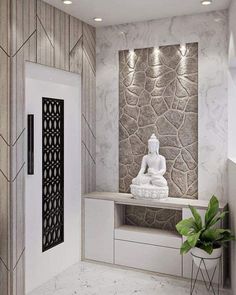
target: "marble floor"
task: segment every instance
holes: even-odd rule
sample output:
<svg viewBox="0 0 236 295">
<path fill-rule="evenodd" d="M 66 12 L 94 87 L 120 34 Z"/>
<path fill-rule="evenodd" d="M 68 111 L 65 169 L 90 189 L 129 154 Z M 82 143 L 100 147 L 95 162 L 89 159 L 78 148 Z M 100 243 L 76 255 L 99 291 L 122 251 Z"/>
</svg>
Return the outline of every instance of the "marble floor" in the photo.
<svg viewBox="0 0 236 295">
<path fill-rule="evenodd" d="M 82 262 L 71 267 L 51 280 L 29 294 L 27 295 L 174 295 L 185 295 L 189 294 L 189 282 L 172 278 L 163 277 L 156 275 L 133 270 L 127 270 L 96 264 L 86 262 Z M 206 295 L 208 294 L 202 286 L 199 285 L 194 295 Z M 221 291 L 220 295 L 227 295 L 230 293 Z"/>
</svg>

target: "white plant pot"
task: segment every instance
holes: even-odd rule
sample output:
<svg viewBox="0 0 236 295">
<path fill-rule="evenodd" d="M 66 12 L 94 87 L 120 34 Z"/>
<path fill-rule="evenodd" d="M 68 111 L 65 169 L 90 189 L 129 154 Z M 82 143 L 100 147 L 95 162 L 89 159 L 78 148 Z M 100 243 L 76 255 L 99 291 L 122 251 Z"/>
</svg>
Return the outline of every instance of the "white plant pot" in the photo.
<svg viewBox="0 0 236 295">
<path fill-rule="evenodd" d="M 208 254 L 208 253 L 199 248 L 196 247 L 191 250 L 191 255 L 192 253 L 193 260 L 196 266 L 202 268 L 200 269 L 205 270 L 205 266 L 207 270 L 209 270 L 216 267 L 217 263 L 218 263 L 220 258 L 222 255 L 222 247 L 213 250 L 212 254 Z M 205 264 L 202 262 L 201 264 L 201 259 L 204 259 Z"/>
</svg>

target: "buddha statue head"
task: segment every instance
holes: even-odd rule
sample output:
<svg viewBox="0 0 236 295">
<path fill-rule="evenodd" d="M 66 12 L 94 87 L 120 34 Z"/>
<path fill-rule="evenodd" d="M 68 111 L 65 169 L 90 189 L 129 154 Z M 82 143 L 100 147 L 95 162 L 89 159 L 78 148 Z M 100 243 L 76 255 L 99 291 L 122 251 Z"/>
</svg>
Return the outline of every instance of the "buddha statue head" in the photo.
<svg viewBox="0 0 236 295">
<path fill-rule="evenodd" d="M 149 154 L 159 154 L 159 141 L 155 135 L 156 134 L 152 134 L 149 140 L 148 141 L 148 146 Z"/>
</svg>

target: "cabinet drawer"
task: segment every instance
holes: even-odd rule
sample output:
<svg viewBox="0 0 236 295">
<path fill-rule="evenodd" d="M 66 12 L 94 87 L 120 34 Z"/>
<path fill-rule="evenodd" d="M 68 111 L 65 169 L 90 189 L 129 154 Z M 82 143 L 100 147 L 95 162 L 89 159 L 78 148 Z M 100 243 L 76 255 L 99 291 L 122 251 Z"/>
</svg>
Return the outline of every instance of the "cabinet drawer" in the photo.
<svg viewBox="0 0 236 295">
<path fill-rule="evenodd" d="M 150 228 L 139 227 L 135 226 L 123 225 L 116 229 L 115 230 L 115 239 L 118 240 L 122 240 L 139 243 L 154 245 L 158 246 L 169 247 L 171 244 L 171 248 L 173 248 L 180 249 L 182 242 L 182 237 L 176 233 L 171 232 L 166 230 L 162 230 Z"/>
<path fill-rule="evenodd" d="M 145 270 L 178 276 L 182 276 L 182 257 L 180 254 L 178 249 L 176 249 L 151 245 L 138 243 L 119 240 L 115 240 L 115 264 L 131 267 L 137 268 Z"/>
</svg>

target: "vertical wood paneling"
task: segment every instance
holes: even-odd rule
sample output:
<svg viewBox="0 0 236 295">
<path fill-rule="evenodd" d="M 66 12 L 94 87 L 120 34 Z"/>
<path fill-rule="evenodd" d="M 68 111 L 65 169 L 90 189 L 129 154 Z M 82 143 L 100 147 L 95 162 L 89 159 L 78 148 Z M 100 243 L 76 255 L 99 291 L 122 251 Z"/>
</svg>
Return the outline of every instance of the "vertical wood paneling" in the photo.
<svg viewBox="0 0 236 295">
<path fill-rule="evenodd" d="M 10 294 L 8 292 L 9 274 L 8 270 L 1 260 L 0 259 L 0 294 L 2 295 L 6 295 Z"/>
<path fill-rule="evenodd" d="M 96 104 L 95 89 L 95 32 L 94 28 L 86 24 L 83 24 L 83 72 L 82 77 L 83 81 L 82 94 L 82 119 L 83 139 L 83 143 L 85 146 L 85 150 L 86 156 L 82 158 L 82 163 L 85 170 L 81 172 L 85 180 L 84 185 L 83 192 L 90 192 L 95 190 L 96 181 L 95 172 L 95 162 L 96 156 L 95 149 L 96 147 L 95 120 L 96 122 L 95 113 Z"/>
<path fill-rule="evenodd" d="M 8 32 L 9 28 L 8 24 L 9 18 L 9 2 L 6 0 L 1 0 L 0 3 L 0 45 L 7 53 L 9 48 L 8 40 L 9 36 Z"/>
<path fill-rule="evenodd" d="M 12 58 L 11 75 L 12 79 L 11 82 L 12 90 L 11 96 L 12 118 L 11 131 L 12 129 L 11 138 L 11 142 L 15 142 L 17 138 L 21 135 L 15 146 L 11 150 L 12 165 L 11 170 L 11 176 L 12 184 L 11 182 L 12 193 L 11 197 L 12 205 L 11 203 L 12 223 L 12 266 L 15 266 L 24 248 L 24 189 L 23 172 L 22 167 L 25 161 L 24 156 L 24 138 L 25 118 L 23 115 L 25 111 L 25 104 L 24 79 L 25 75 L 24 71 L 25 65 L 25 61 L 29 61 L 36 62 L 36 33 L 34 33 L 26 40 L 28 41 L 18 46 L 20 48 Z M 27 9 L 28 14 L 24 17 L 24 22 L 31 24 L 31 15 L 35 15 L 35 6 L 31 5 L 35 1 L 31 1 L 30 6 L 34 13 L 30 13 Z M 28 27 L 24 25 L 23 26 L 19 25 L 17 29 L 17 34 L 21 40 L 21 36 L 26 36 L 25 29 L 28 33 Z M 25 19 L 28 15 L 28 23 Z"/>
<path fill-rule="evenodd" d="M 9 266 L 8 252 L 9 242 L 8 230 L 9 218 L 9 201 L 8 199 L 9 187 L 8 183 L 2 174 L 0 174 L 0 185 L 1 189 L 0 194 L 0 237 L 1 241 L 0 246 L 0 259 L 8 268 Z M 0 152 L 2 153 L 2 149 Z"/>
<path fill-rule="evenodd" d="M 40 0 L 0 0 L 0 7 L 0 100 L 1 104 L 0 113 L 0 188 L 0 295 L 24 295 L 24 251 L 25 245 L 24 234 L 24 172 L 25 167 L 24 148 L 25 136 L 24 132 L 25 124 L 25 107 L 24 74 L 25 61 L 32 61 L 77 73 L 82 73 L 82 107 L 86 120 L 82 118 L 82 137 L 84 144 L 82 144 L 82 175 L 83 191 L 88 192 L 95 189 L 95 69 L 95 29 L 45 3 Z M 9 16 L 10 8 L 11 2 L 11 26 Z M 83 45 L 83 35 L 85 35 L 85 42 Z M 11 46 L 8 45 L 11 38 Z M 9 123 L 11 113 L 11 125 Z M 9 92 L 9 84 L 11 89 Z"/>
<path fill-rule="evenodd" d="M 83 27 L 82 22 L 75 18 L 71 16 L 70 17 L 70 71 L 76 73 L 81 73 L 82 71 L 82 64 L 83 46 L 82 29 Z"/>
<path fill-rule="evenodd" d="M 38 0 L 37 3 L 37 63 L 38 63 L 49 66 L 54 66 L 54 8 L 51 6 L 40 0 Z"/>
<path fill-rule="evenodd" d="M 12 0 L 11 3 L 11 17 L 12 23 L 11 21 L 12 31 L 12 40 L 11 49 L 12 55 L 15 55 L 16 53 L 23 45 L 28 39 L 34 31 L 35 30 L 36 16 L 36 12 L 35 14 L 36 9 L 35 0 Z"/>
<path fill-rule="evenodd" d="M 70 38 L 69 43 L 70 41 L 70 52 L 73 49 L 81 38 L 83 33 L 83 23 L 79 20 L 74 17 L 70 16 Z"/>
<path fill-rule="evenodd" d="M 0 63 L 1 67 L 0 76 L 0 93 L 1 107 L 1 111 L 2 115 L 0 117 L 0 133 L 7 141 L 9 133 L 8 130 L 9 110 L 9 98 L 8 100 L 9 92 L 9 58 L 5 52 L 0 48 Z M 1 140 L 0 145 L 2 142 L 2 140 L 0 139 Z"/>
<path fill-rule="evenodd" d="M 0 3 L 0 171 L 0 242 L 0 295 L 8 295 L 8 290 L 10 274 L 9 275 L 10 261 L 9 249 L 10 245 L 9 230 L 10 216 L 9 211 L 10 207 L 9 200 L 9 185 L 8 180 L 10 176 L 9 158 L 10 151 L 8 146 L 10 141 L 9 124 L 9 120 L 10 114 L 9 110 L 10 106 L 9 101 L 9 89 L 10 67 L 10 57 L 9 59 L 10 51 L 10 33 L 9 35 L 10 27 L 10 5 L 8 0 L 1 0 Z"/>
<path fill-rule="evenodd" d="M 55 62 L 54 64 L 56 68 L 69 71 L 69 15 L 57 9 L 54 9 L 54 44 L 55 48 L 54 49 L 54 58 Z"/>
<path fill-rule="evenodd" d="M 24 171 L 23 169 L 25 160 L 24 157 L 24 138 L 25 118 L 24 114 L 25 110 L 25 106 L 24 79 L 25 75 L 24 71 L 25 65 L 25 61 L 36 61 L 36 2 L 31 0 L 12 0 L 12 16 L 11 23 L 12 31 L 11 31 L 13 38 L 12 37 L 11 51 L 12 55 L 11 60 L 11 143 L 15 143 L 11 148 L 11 174 L 10 178 L 11 184 L 11 248 L 10 252 L 11 258 L 11 285 L 10 294 L 24 294 L 24 282 L 23 277 L 24 269 L 24 265 L 22 253 L 24 252 L 25 243 L 24 236 L 24 186 Z"/>
<path fill-rule="evenodd" d="M 19 259 L 15 268 L 13 271 L 12 278 L 12 294 L 21 295 L 25 295 L 25 283 L 24 268 L 25 258 L 25 254 L 23 253 Z"/>
<path fill-rule="evenodd" d="M 1 69 L 0 74 L 0 106 L 1 110 L 0 121 L 0 147 L 1 151 L 0 156 L 0 168 L 4 173 L 7 177 L 9 177 L 8 168 L 8 153 L 9 149 L 8 145 L 9 141 L 9 89 L 9 58 L 4 51 L 0 49 L 0 65 Z"/>
<path fill-rule="evenodd" d="M 95 43 L 96 37 L 95 28 L 87 24 L 84 24 L 83 27 L 83 38 L 84 54 L 85 52 L 88 56 L 89 62 L 90 62 L 93 69 L 95 72 L 96 64 L 96 52 Z"/>
</svg>

